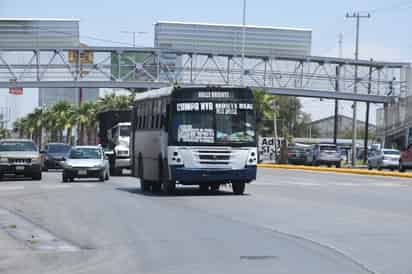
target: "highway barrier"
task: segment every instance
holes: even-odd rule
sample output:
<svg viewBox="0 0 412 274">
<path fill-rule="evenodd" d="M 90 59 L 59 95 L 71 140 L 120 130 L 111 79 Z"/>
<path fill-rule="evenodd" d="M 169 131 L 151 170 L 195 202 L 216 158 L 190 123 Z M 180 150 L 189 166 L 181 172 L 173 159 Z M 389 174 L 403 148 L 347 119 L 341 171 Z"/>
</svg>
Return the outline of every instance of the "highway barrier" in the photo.
<svg viewBox="0 0 412 274">
<path fill-rule="evenodd" d="M 260 168 L 285 169 L 294 170 L 304 170 L 308 171 L 327 172 L 343 173 L 350 174 L 366 175 L 385 176 L 397 177 L 406 178 L 412 178 L 412 173 L 406 173 L 395 171 L 386 171 L 372 170 L 352 168 L 338 168 L 328 167 L 306 166 L 300 165 L 278 164 L 258 164 L 259 169 Z"/>
</svg>

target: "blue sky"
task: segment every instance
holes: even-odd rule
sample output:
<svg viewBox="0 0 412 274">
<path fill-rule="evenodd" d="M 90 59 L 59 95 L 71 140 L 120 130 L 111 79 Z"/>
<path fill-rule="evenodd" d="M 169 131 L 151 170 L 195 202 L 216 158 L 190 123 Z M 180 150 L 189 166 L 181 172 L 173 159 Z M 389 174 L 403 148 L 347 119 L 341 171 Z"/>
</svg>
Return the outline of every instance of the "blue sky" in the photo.
<svg viewBox="0 0 412 274">
<path fill-rule="evenodd" d="M 247 24 L 261 25 L 311 28 L 313 32 L 313 42 L 312 55 L 337 55 L 337 41 L 339 32 L 344 32 L 344 55 L 348 57 L 353 56 L 353 44 L 355 21 L 344 18 L 346 11 L 372 11 L 372 18 L 363 20 L 361 24 L 361 55 L 368 58 L 373 57 L 377 59 L 412 61 L 412 31 L 408 26 L 412 12 L 412 1 L 359 0 L 333 1 L 323 1 L 319 0 L 303 1 L 292 0 L 286 1 L 260 0 L 248 1 Z M 131 34 L 125 34 L 120 31 L 144 31 L 149 33 L 141 35 L 138 44 L 148 46 L 153 45 L 153 23 L 158 20 L 173 20 L 224 23 L 241 23 L 242 7 L 242 0 L 211 0 L 205 1 L 183 0 L 166 1 L 154 0 L 149 1 L 121 0 L 82 1 L 78 0 L 63 1 L 47 0 L 0 0 L 0 17 L 23 17 L 76 18 L 81 20 L 81 30 L 82 40 L 92 45 L 110 44 L 85 38 L 91 36 L 126 43 L 131 43 Z"/>
<path fill-rule="evenodd" d="M 325 1 L 318 0 L 304 1 L 291 0 L 287 1 L 259 0 L 248 0 L 247 13 L 247 24 L 287 27 L 312 28 L 312 55 L 337 56 L 338 52 L 338 35 L 341 31 L 344 35 L 343 50 L 344 57 L 353 57 L 355 20 L 351 19 L 345 19 L 346 12 L 359 11 L 371 12 L 372 17 L 361 21 L 361 33 L 360 54 L 361 58 L 390 61 L 412 61 L 412 28 L 409 28 L 412 12 L 412 1 L 365 0 Z M 73 18 L 80 19 L 81 40 L 89 45 L 124 46 L 132 42 L 132 35 L 121 31 L 136 31 L 149 32 L 139 36 L 137 40 L 138 46 L 153 46 L 153 23 L 158 20 L 166 20 L 241 24 L 243 0 L 210 0 L 206 1 L 184 0 L 165 1 L 155 0 L 148 1 L 124 0 L 81 1 L 77 0 L 62 1 L 50 0 L 0 0 L 0 17 L 59 18 Z M 319 112 L 319 99 L 306 99 L 305 109 L 311 113 L 314 119 L 333 114 L 332 104 L 326 100 L 322 103 L 323 112 Z M 342 104 L 342 112 L 349 115 L 351 110 L 348 104 Z M 89 37 L 110 40 L 118 43 L 102 42 Z M 374 112 L 371 119 L 374 120 Z"/>
</svg>

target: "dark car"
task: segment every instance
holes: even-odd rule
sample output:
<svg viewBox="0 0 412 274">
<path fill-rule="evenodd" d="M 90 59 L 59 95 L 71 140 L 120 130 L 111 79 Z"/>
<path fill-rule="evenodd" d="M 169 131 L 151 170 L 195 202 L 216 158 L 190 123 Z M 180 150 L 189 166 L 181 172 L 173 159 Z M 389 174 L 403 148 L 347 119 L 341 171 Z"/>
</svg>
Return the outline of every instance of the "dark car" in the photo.
<svg viewBox="0 0 412 274">
<path fill-rule="evenodd" d="M 293 164 L 305 164 L 306 162 L 307 156 L 307 152 L 306 148 L 297 146 L 288 146 L 288 163 Z"/>
<path fill-rule="evenodd" d="M 61 167 L 61 163 L 70 151 L 71 147 L 70 145 L 62 143 L 50 143 L 45 146 L 45 148 L 42 152 L 42 165 L 43 171 L 47 171 L 49 169 L 60 169 Z"/>
</svg>

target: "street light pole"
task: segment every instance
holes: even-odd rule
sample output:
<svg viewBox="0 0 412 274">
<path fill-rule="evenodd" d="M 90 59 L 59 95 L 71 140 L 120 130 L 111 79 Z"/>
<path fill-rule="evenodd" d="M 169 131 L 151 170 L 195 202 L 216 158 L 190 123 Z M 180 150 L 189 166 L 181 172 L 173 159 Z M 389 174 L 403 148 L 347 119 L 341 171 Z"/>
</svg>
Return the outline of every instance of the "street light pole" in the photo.
<svg viewBox="0 0 412 274">
<path fill-rule="evenodd" d="M 351 158 L 352 162 L 352 166 L 356 166 L 356 154 L 357 122 L 357 104 L 355 100 L 353 103 L 353 110 L 352 133 L 352 156 Z M 356 30 L 355 53 L 355 60 L 358 61 L 359 57 L 359 39 L 360 19 L 363 18 L 370 18 L 370 14 L 369 13 L 366 15 L 362 15 L 358 12 L 351 14 L 347 13 L 345 18 L 355 18 L 356 20 Z M 354 87 L 354 91 L 355 95 L 357 93 L 358 81 L 358 66 L 359 65 L 355 64 L 354 78 L 355 78 Z"/>
<path fill-rule="evenodd" d="M 137 31 L 139 32 L 135 31 L 120 31 L 123 33 L 132 34 L 133 47 L 136 47 L 136 34 L 147 34 L 147 32 Z"/>
<path fill-rule="evenodd" d="M 246 0 L 243 0 L 243 11 L 242 30 L 242 40 L 241 59 L 241 86 L 244 86 L 244 67 L 245 49 L 246 31 Z"/>
</svg>

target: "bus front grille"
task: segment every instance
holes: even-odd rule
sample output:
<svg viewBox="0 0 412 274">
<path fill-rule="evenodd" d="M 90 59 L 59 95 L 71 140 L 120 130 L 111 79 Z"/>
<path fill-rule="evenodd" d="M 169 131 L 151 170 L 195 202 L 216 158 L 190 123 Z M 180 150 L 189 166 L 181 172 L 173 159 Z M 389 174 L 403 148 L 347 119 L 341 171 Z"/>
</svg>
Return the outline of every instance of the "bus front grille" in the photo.
<svg viewBox="0 0 412 274">
<path fill-rule="evenodd" d="M 227 165 L 230 163 L 231 157 L 232 156 L 231 151 L 227 150 L 200 150 L 195 153 L 200 164 L 211 165 Z"/>
</svg>

